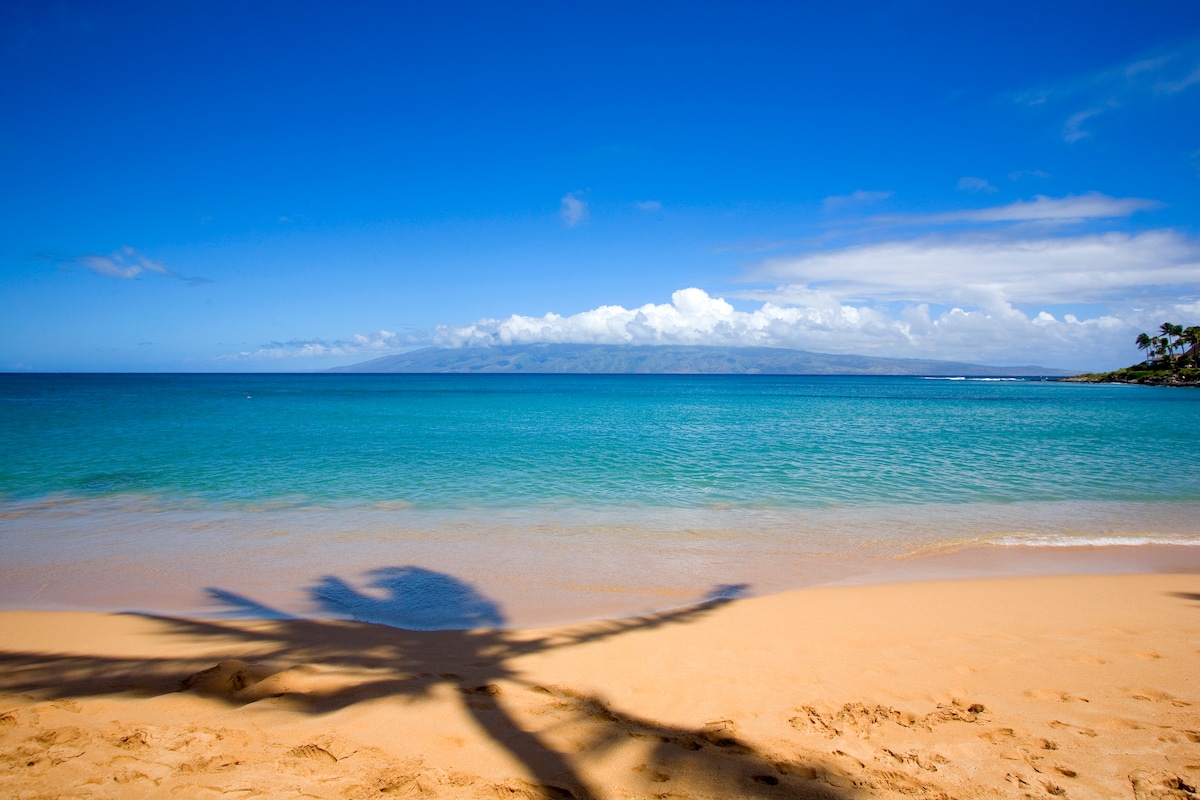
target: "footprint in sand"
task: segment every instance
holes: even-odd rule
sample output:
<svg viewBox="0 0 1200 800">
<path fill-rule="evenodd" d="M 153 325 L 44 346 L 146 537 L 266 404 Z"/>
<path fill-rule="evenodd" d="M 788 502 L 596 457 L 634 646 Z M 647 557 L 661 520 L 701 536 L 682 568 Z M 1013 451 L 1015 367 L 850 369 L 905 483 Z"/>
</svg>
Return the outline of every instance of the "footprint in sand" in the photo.
<svg viewBox="0 0 1200 800">
<path fill-rule="evenodd" d="M 1151 688 L 1142 688 L 1131 690 L 1128 696 L 1132 699 L 1151 702 L 1166 702 L 1178 707 L 1188 707 L 1192 704 L 1179 699 L 1166 692 Z"/>
<path fill-rule="evenodd" d="M 331 753 L 323 748 L 315 744 L 309 743 L 289 750 L 286 754 L 290 758 L 304 759 L 321 762 L 336 762 L 337 758 Z"/>
<path fill-rule="evenodd" d="M 1089 728 L 1077 726 L 1057 720 L 1053 720 L 1048 726 L 1055 729 L 1069 730 L 1081 735 L 1091 738 L 1096 738 L 1099 734 L 1095 731 Z"/>
<path fill-rule="evenodd" d="M 655 770 L 650 769 L 645 763 L 633 768 L 632 771 L 643 775 L 646 780 L 652 783 L 661 783 L 669 781 L 670 777 L 668 774 Z"/>
<path fill-rule="evenodd" d="M 1136 800 L 1190 800 L 1196 797 L 1196 787 L 1186 782 L 1178 776 L 1167 772 L 1153 772 L 1146 770 L 1138 770 L 1131 774 L 1129 778 Z"/>
<path fill-rule="evenodd" d="M 1042 700 L 1055 700 L 1066 703 L 1080 702 L 1085 703 L 1090 703 L 1090 699 L 1068 693 L 1054 690 L 1042 689 L 1025 691 L 1025 696 L 1035 699 Z"/>
<path fill-rule="evenodd" d="M 225 660 L 214 666 L 188 676 L 180 684 L 180 691 L 194 691 L 199 694 L 223 698 L 233 698 L 244 689 L 268 676 L 272 672 L 260 666 L 251 665 L 239 660 Z"/>
<path fill-rule="evenodd" d="M 118 747 L 127 750 L 135 750 L 147 747 L 149 736 L 146 730 L 139 729 L 120 736 L 116 737 L 112 744 Z"/>
<path fill-rule="evenodd" d="M 501 694 L 501 688 L 495 684 L 490 683 L 474 687 L 460 687 L 458 691 L 468 696 L 466 703 L 470 708 L 477 710 L 490 710 L 496 708 L 496 701 L 493 699 Z"/>
</svg>

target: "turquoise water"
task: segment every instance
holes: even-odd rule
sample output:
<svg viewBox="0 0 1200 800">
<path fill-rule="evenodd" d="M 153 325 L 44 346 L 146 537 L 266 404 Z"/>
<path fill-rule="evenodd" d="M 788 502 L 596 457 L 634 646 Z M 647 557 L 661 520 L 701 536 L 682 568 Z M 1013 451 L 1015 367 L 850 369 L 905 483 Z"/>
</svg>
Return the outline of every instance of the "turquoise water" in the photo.
<svg viewBox="0 0 1200 800">
<path fill-rule="evenodd" d="M 1017 380 L 936 380 L 871 377 L 423 375 L 1 375 L 0 380 L 0 606 L 74 607 L 220 613 L 233 595 L 255 598 L 244 607 L 315 614 L 311 585 L 414 567 L 453 577 L 502 605 L 513 624 L 651 611 L 703 596 L 714 585 L 745 584 L 752 593 L 867 576 L 899 560 L 983 546 L 1159 544 L 1200 552 L 1200 391 Z"/>
<path fill-rule="evenodd" d="M 1071 500 L 1169 502 L 1200 498 L 1200 391 L 1026 381 L 955 381 L 900 378 L 477 375 L 465 376 L 36 376 L 0 376 L 0 497 L 12 502 L 58 494 L 93 498 L 126 494 L 238 504 L 322 504 L 403 503 L 423 509 L 502 508 L 555 505 L 586 507 L 817 507 L 833 505 L 988 503 Z"/>
</svg>

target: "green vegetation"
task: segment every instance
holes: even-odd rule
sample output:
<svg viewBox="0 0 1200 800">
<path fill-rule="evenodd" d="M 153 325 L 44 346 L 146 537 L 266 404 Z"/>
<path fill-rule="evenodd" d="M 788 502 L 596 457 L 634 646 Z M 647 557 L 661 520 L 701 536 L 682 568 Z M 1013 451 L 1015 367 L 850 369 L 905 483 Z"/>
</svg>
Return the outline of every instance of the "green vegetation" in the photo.
<svg viewBox="0 0 1200 800">
<path fill-rule="evenodd" d="M 1139 334 L 1135 341 L 1139 349 L 1146 352 L 1146 359 L 1141 363 L 1108 373 L 1078 375 L 1068 380 L 1088 382 L 1113 382 L 1164 385 L 1181 385 L 1200 386 L 1200 326 L 1190 326 L 1186 328 L 1174 323 L 1162 323 L 1157 337 L 1143 333 Z"/>
</svg>

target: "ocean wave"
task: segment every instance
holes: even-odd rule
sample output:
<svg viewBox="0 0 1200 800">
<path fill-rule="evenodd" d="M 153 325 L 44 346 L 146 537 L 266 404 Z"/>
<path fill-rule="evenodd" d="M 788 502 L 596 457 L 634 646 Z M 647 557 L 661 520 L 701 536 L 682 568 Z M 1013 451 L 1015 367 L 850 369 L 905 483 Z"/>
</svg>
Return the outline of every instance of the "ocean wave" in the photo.
<svg viewBox="0 0 1200 800">
<path fill-rule="evenodd" d="M 1007 377 L 978 377 L 956 376 L 923 376 L 923 380 L 956 381 L 985 382 L 1026 382 L 1032 380 L 1041 380 L 1037 378 Z"/>
<path fill-rule="evenodd" d="M 996 546 L 1009 547 L 1132 547 L 1164 545 L 1171 546 L 1200 546 L 1200 536 L 1185 536 L 1177 537 L 1146 535 L 1116 536 L 1025 535 L 1013 535 L 994 540 L 988 543 Z"/>
</svg>

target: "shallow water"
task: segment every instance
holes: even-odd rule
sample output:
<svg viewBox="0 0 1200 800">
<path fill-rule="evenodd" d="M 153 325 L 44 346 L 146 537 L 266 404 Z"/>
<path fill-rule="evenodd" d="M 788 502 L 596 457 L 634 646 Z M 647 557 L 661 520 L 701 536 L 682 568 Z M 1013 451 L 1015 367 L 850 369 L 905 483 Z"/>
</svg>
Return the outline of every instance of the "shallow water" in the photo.
<svg viewBox="0 0 1200 800">
<path fill-rule="evenodd" d="M 228 598 L 254 599 L 258 613 L 328 614 L 313 590 L 329 574 L 363 585 L 370 570 L 409 566 L 438 571 L 471 585 L 506 609 L 505 623 L 528 624 L 655 610 L 696 600 L 721 585 L 755 593 L 878 574 L 896 564 L 971 548 L 1200 545 L 1200 393 L 1186 390 L 1050 382 L 751 376 L 396 376 L 0 375 L 0 605 L 132 609 L 191 613 L 252 613 Z"/>
</svg>

